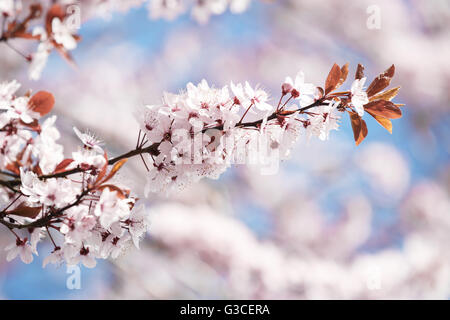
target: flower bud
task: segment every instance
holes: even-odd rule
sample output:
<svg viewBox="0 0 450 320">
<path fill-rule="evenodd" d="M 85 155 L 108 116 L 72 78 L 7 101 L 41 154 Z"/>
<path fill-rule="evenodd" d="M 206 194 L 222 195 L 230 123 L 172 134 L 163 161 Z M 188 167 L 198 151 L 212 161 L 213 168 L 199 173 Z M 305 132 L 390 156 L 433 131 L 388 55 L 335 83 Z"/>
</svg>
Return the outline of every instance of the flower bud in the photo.
<svg viewBox="0 0 450 320">
<path fill-rule="evenodd" d="M 294 88 L 291 92 L 292 97 L 295 98 L 299 97 L 300 95 L 299 91 L 298 91 L 295 89 Z"/>
<path fill-rule="evenodd" d="M 289 93 L 293 90 L 293 86 L 291 84 L 287 83 L 283 83 L 282 86 L 282 94 L 285 95 L 288 93 Z"/>
</svg>

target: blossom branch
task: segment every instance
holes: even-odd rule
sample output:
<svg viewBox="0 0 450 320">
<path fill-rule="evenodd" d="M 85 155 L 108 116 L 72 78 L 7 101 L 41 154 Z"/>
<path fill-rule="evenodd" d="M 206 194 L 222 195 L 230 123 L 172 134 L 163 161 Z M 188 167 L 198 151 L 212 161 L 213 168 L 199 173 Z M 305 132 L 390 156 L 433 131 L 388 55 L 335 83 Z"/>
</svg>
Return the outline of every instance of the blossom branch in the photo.
<svg viewBox="0 0 450 320">
<path fill-rule="evenodd" d="M 19 255 L 26 264 L 32 261 L 43 232 L 52 228 L 63 234 L 63 243 L 59 245 L 51 238 L 55 248 L 43 264 L 64 262 L 71 264 L 82 262 L 85 266 L 93 267 L 97 258 L 116 257 L 132 241 L 137 247 L 140 237 L 147 231 L 148 221 L 143 206 L 135 208 L 136 199 L 129 190 L 112 179 L 130 157 L 140 156 L 143 161 L 147 172 L 146 196 L 149 192 L 165 193 L 180 189 L 205 177 L 216 178 L 243 154 L 244 162 L 256 151 L 258 157 L 270 158 L 275 151 L 276 161 L 288 158 L 290 150 L 303 132 L 307 138 L 315 136 L 321 140 L 327 140 L 331 131 L 338 129 L 340 116 L 345 112 L 349 113 L 356 145 L 360 144 L 369 133 L 363 116 L 366 112 L 388 130 L 392 131 L 391 119 L 401 118 L 400 105 L 390 101 L 397 95 L 398 88 L 384 90 L 389 84 L 395 70 L 393 66 L 376 78 L 366 89 L 362 65 L 358 66 L 351 90 L 336 92 L 345 81 L 348 73 L 348 64 L 341 67 L 334 64 L 322 88 L 305 82 L 303 73 L 299 73 L 294 80 L 288 77 L 282 85 L 281 98 L 275 107 L 268 102 L 268 93 L 249 84 L 233 84 L 220 88 L 210 87 L 205 80 L 198 85 L 188 84 L 186 90 L 178 94 L 166 93 L 162 105 L 144 106 L 137 115 L 140 128 L 135 148 L 109 160 L 100 140 L 90 134 L 74 130 L 84 146 L 65 160 L 61 147 L 56 141 L 60 135 L 54 125 L 56 117 L 48 117 L 41 126 L 39 119 L 50 112 L 54 104 L 54 95 L 43 91 L 21 97 L 14 95 L 19 86 L 16 82 L 0 84 L 1 99 L 0 128 L 1 145 L 0 174 L 11 180 L 0 179 L 0 193 L 10 202 L 0 213 L 0 222 L 16 235 L 15 242 L 8 247 L 8 261 Z M 258 120 L 243 122 L 250 111 L 257 114 Z M 150 155 L 153 163 L 148 167 L 144 155 Z M 268 144 L 268 152 L 262 148 L 261 142 Z"/>
</svg>

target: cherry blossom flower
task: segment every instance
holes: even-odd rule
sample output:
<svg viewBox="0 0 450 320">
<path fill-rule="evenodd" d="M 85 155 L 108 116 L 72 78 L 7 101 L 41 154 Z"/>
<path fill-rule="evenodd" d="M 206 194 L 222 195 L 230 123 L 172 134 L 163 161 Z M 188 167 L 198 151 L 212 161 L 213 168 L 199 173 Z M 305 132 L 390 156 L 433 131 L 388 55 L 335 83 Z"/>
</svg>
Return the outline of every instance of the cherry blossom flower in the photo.
<svg viewBox="0 0 450 320">
<path fill-rule="evenodd" d="M 247 81 L 245 84 L 244 91 L 246 95 L 248 100 L 253 104 L 254 104 L 256 108 L 262 111 L 269 111 L 273 110 L 273 106 L 267 103 L 268 99 L 268 95 L 264 90 L 256 88 L 254 90 Z"/>
<path fill-rule="evenodd" d="M 310 117 L 306 121 L 307 137 L 316 136 L 323 141 L 328 140 L 330 131 L 333 130 L 338 130 L 339 124 L 340 115 L 337 111 L 338 101 L 333 101 L 329 103 L 313 109 L 314 115 Z"/>
<path fill-rule="evenodd" d="M 28 100 L 30 100 L 26 97 L 20 97 L 13 100 L 11 106 L 7 111 L 8 116 L 13 119 L 19 119 L 25 123 L 27 124 L 32 123 L 34 119 L 38 119 L 39 115 L 31 110 L 28 105 Z"/>
<path fill-rule="evenodd" d="M 12 80 L 14 81 L 0 83 L 0 109 L 6 109 L 10 107 L 11 103 L 12 100 L 15 93 L 20 87 L 21 86 L 16 80 Z"/>
<path fill-rule="evenodd" d="M 46 174 L 53 172 L 57 165 L 62 161 L 64 157 L 63 152 L 63 146 L 57 143 L 57 141 L 60 137 L 60 134 L 57 128 L 54 126 L 56 121 L 56 116 L 52 116 L 44 121 L 42 125 L 40 135 L 36 138 L 33 149 L 33 155 L 39 158 L 39 165 L 43 173 Z"/>
<path fill-rule="evenodd" d="M 15 13 L 17 9 L 21 7 L 21 1 L 19 1 L 16 4 L 14 0 L 4 0 L 0 2 L 0 13 L 7 16 L 13 16 Z"/>
<path fill-rule="evenodd" d="M 42 181 L 37 178 L 37 175 L 30 171 L 24 172 L 21 168 L 21 174 L 22 182 L 21 191 L 28 196 L 29 201 L 37 205 L 42 205 L 62 207 L 73 201 L 78 191 L 78 186 L 76 187 L 69 179 L 57 179 L 53 178 Z"/>
<path fill-rule="evenodd" d="M 150 224 L 150 220 L 148 212 L 146 210 L 145 206 L 141 205 L 136 207 L 132 210 L 130 215 L 128 219 L 124 222 L 127 226 L 133 242 L 135 246 L 139 249 L 139 243 L 141 239 L 148 230 Z"/>
<path fill-rule="evenodd" d="M 74 132 L 83 143 L 84 145 L 87 149 L 92 149 L 99 153 L 103 154 L 103 150 L 101 146 L 103 145 L 102 141 L 98 139 L 92 134 L 88 132 L 84 133 L 82 133 L 75 127 L 73 127 Z"/>
<path fill-rule="evenodd" d="M 119 199 L 117 196 L 117 191 L 111 191 L 109 188 L 105 188 L 102 193 L 94 212 L 96 216 L 98 216 L 100 220 L 100 224 L 106 229 L 109 229 L 113 223 L 121 220 L 125 218 L 129 215 L 130 211 L 129 200 L 127 199 Z"/>
<path fill-rule="evenodd" d="M 36 52 L 31 57 L 31 62 L 29 68 L 28 75 L 31 80 L 39 80 L 41 76 L 43 70 L 46 64 L 47 64 L 48 58 L 53 47 L 49 42 L 45 41 L 39 44 Z"/>
<path fill-rule="evenodd" d="M 60 228 L 60 232 L 65 235 L 65 243 L 75 245 L 81 245 L 84 240 L 89 239 L 91 232 L 97 224 L 97 222 L 94 216 L 89 214 L 87 208 L 83 207 L 75 207 L 68 210 L 67 219 L 63 223 Z"/>
<path fill-rule="evenodd" d="M 173 20 L 185 12 L 184 0 L 153 0 L 148 3 L 149 16 L 153 19 L 157 19 L 162 18 L 168 20 Z"/>
<path fill-rule="evenodd" d="M 104 258 L 110 257 L 114 259 L 116 259 L 126 250 L 130 243 L 130 238 L 132 237 L 128 234 L 123 235 L 125 236 L 119 237 L 113 234 L 110 234 L 103 242 L 103 244 L 100 251 L 101 251 L 101 256 Z"/>
<path fill-rule="evenodd" d="M 369 100 L 366 93 L 363 88 L 366 80 L 366 77 L 362 77 L 364 78 L 354 80 L 354 81 L 351 87 L 351 92 L 352 96 L 351 100 L 352 104 L 355 108 L 359 116 L 362 117 L 364 113 L 364 109 L 363 106 L 369 102 Z"/>
<path fill-rule="evenodd" d="M 273 107 L 267 103 L 268 98 L 268 94 L 264 90 L 256 88 L 257 89 L 253 89 L 247 81 L 244 85 L 239 83 L 235 85 L 232 81 L 230 86 L 233 93 L 235 97 L 235 103 L 244 107 L 250 107 L 250 105 L 254 105 L 258 109 L 262 111 L 269 111 L 273 109 Z"/>
<path fill-rule="evenodd" d="M 56 43 L 60 44 L 67 50 L 71 50 L 75 49 L 77 45 L 77 41 L 76 40 L 73 36 L 72 31 L 67 27 L 65 23 L 60 20 L 59 18 L 55 17 L 52 21 L 52 27 L 53 37 Z"/>
<path fill-rule="evenodd" d="M 296 76 L 294 81 L 291 77 L 286 77 L 285 81 L 284 86 L 290 88 L 289 93 L 296 99 L 300 100 L 300 106 L 304 107 L 310 104 L 314 101 L 313 96 L 315 93 L 316 87 L 311 83 L 305 83 L 304 78 L 305 78 L 304 74 L 301 70 Z"/>
<path fill-rule="evenodd" d="M 221 14 L 227 10 L 228 1 L 220 0 L 213 0 L 211 1 L 198 1 L 192 10 L 192 16 L 200 23 L 205 23 L 209 21 L 210 16 L 214 14 L 217 15 Z"/>
<path fill-rule="evenodd" d="M 250 5 L 251 1 L 252 0 L 231 0 L 230 3 L 230 11 L 235 14 L 239 14 L 242 13 L 247 10 Z"/>
<path fill-rule="evenodd" d="M 71 264 L 77 264 L 81 263 L 82 264 L 87 268 L 93 268 L 95 267 L 97 263 L 95 254 L 91 251 L 89 247 L 82 247 L 76 256 L 72 257 L 70 265 Z"/>
<path fill-rule="evenodd" d="M 164 107 L 158 106 L 151 106 L 149 105 L 144 107 L 149 111 L 144 112 L 145 116 L 143 127 L 147 134 L 150 141 L 155 141 L 170 140 L 172 132 L 172 121 L 169 117 L 164 116 Z"/>
<path fill-rule="evenodd" d="M 33 260 L 33 254 L 34 254 L 38 255 L 37 251 L 30 245 L 27 238 L 22 239 L 18 238 L 17 239 L 17 240 L 6 247 L 5 248 L 6 251 L 8 251 L 7 256 L 6 258 L 8 262 L 13 260 L 14 259 L 18 256 L 20 256 L 20 259 L 26 264 L 30 264 Z"/>
<path fill-rule="evenodd" d="M 162 18 L 168 20 L 173 20 L 191 8 L 191 16 L 199 23 L 203 24 L 207 23 L 212 15 L 219 15 L 224 13 L 229 8 L 232 13 L 237 14 L 244 12 L 249 6 L 251 1 L 249 0 L 221 0 L 201 1 L 179 0 L 150 0 L 148 3 L 149 14 L 152 19 Z"/>
<path fill-rule="evenodd" d="M 56 247 L 52 252 L 51 254 L 44 258 L 43 263 L 43 268 L 45 268 L 49 263 L 52 264 L 57 264 L 55 265 L 61 264 L 64 260 L 64 253 L 62 249 L 60 247 Z"/>
<path fill-rule="evenodd" d="M 37 245 L 45 236 L 42 229 L 40 228 L 36 228 L 31 232 L 30 237 L 30 245 L 33 250 L 33 252 L 37 252 Z"/>
<path fill-rule="evenodd" d="M 75 168 L 77 167 L 93 169 L 98 169 L 102 168 L 105 164 L 106 160 L 104 156 L 97 153 L 96 151 L 83 148 L 78 151 L 72 153 L 73 162 L 69 166 L 69 168 Z"/>
</svg>

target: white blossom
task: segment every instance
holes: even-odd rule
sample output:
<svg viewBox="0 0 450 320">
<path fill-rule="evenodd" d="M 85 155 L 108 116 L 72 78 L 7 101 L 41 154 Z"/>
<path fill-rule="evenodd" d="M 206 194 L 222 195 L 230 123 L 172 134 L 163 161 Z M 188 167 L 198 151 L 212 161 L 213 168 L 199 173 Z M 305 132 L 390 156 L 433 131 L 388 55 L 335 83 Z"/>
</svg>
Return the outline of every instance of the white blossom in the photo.
<svg viewBox="0 0 450 320">
<path fill-rule="evenodd" d="M 64 159 L 63 150 L 63 146 L 57 143 L 57 141 L 60 137 L 60 134 L 58 130 L 54 125 L 56 121 L 56 116 L 52 116 L 44 121 L 41 128 L 41 133 L 36 139 L 33 146 L 33 155 L 39 158 L 39 165 L 43 173 L 46 174 L 53 172 L 57 165 Z"/>
<path fill-rule="evenodd" d="M 60 44 L 67 50 L 72 50 L 76 48 L 77 44 L 77 42 L 72 33 L 72 30 L 66 26 L 66 24 L 58 18 L 54 17 L 52 21 L 52 29 L 53 37 L 56 43 Z"/>
<path fill-rule="evenodd" d="M 14 81 L 0 83 L 0 109 L 8 109 L 11 105 L 13 97 L 16 92 L 20 87 L 21 86 L 16 80 L 12 80 Z"/>
<path fill-rule="evenodd" d="M 112 191 L 108 188 L 105 188 L 102 193 L 94 212 L 97 217 L 99 217 L 101 226 L 106 229 L 110 228 L 113 223 L 121 220 L 125 218 L 129 215 L 130 211 L 129 202 L 127 199 L 120 199 L 117 195 L 117 191 Z"/>
<path fill-rule="evenodd" d="M 311 83 L 305 83 L 304 78 L 305 78 L 304 74 L 301 70 L 296 76 L 294 81 L 291 77 L 286 77 L 285 82 L 290 88 L 289 92 L 291 93 L 294 98 L 300 100 L 300 107 L 304 107 L 314 102 L 313 96 L 315 93 L 315 86 Z"/>
<path fill-rule="evenodd" d="M 363 106 L 369 102 L 369 100 L 367 94 L 364 90 L 364 86 L 366 79 L 366 77 L 362 77 L 364 78 L 354 80 L 354 81 L 351 87 L 351 92 L 352 96 L 351 100 L 352 104 L 355 108 L 359 116 L 362 117 L 364 113 L 364 108 Z"/>
<path fill-rule="evenodd" d="M 72 153 L 73 162 L 70 164 L 69 168 L 74 168 L 78 167 L 85 168 L 89 168 L 100 169 L 106 164 L 106 160 L 104 156 L 97 153 L 96 151 L 83 148 L 77 151 Z"/>
<path fill-rule="evenodd" d="M 22 193 L 28 196 L 28 200 L 36 206 L 40 205 L 53 206 L 60 208 L 74 201 L 79 190 L 79 186 L 77 186 L 71 181 L 67 179 L 59 179 L 53 178 L 45 180 L 40 180 L 35 173 L 30 171 L 24 172 L 21 167 L 21 176 L 22 184 L 21 189 Z"/>
<path fill-rule="evenodd" d="M 57 264 L 55 265 L 61 264 L 64 260 L 64 254 L 63 250 L 59 247 L 58 247 L 54 249 L 51 254 L 44 258 L 43 263 L 43 267 L 45 268 L 49 263 L 52 264 Z"/>
<path fill-rule="evenodd" d="M 31 60 L 29 68 L 28 75 L 31 80 L 39 80 L 41 76 L 43 70 L 47 63 L 51 50 L 53 49 L 53 45 L 48 41 L 44 41 L 39 43 L 37 50 L 31 57 Z"/>
<path fill-rule="evenodd" d="M 168 20 L 173 20 L 185 12 L 184 0 L 153 0 L 148 3 L 149 14 L 152 19 L 157 19 L 162 18 Z"/>
<path fill-rule="evenodd" d="M 94 268 L 97 264 L 95 252 L 94 254 L 89 247 L 82 247 L 77 254 L 71 257 L 69 265 L 70 264 L 77 264 L 81 263 L 82 264 L 87 268 Z"/>
<path fill-rule="evenodd" d="M 0 1 L 0 14 L 2 14 L 8 16 L 14 16 L 16 12 L 16 10 L 21 8 L 21 0 L 17 1 L 13 0 L 4 0 Z"/>
<path fill-rule="evenodd" d="M 314 114 L 307 118 L 307 137 L 315 136 L 323 141 L 328 140 L 330 131 L 333 130 L 337 130 L 339 127 L 339 122 L 340 116 L 336 109 L 340 102 L 330 102 L 330 103 L 322 105 L 311 110 Z"/>
<path fill-rule="evenodd" d="M 16 241 L 5 247 L 5 250 L 8 251 L 6 259 L 8 262 L 14 260 L 18 255 L 22 261 L 23 262 L 27 264 L 30 264 L 33 260 L 33 254 L 34 254 L 38 255 L 37 251 L 30 245 L 27 238 L 22 239 L 24 240 L 18 238 Z"/>
<path fill-rule="evenodd" d="M 149 215 L 144 206 L 140 204 L 140 206 L 133 208 L 129 217 L 125 222 L 129 229 L 130 234 L 134 245 L 139 249 L 139 243 L 141 239 L 147 231 L 149 227 L 150 223 Z"/>
<path fill-rule="evenodd" d="M 101 154 L 103 154 L 104 153 L 102 147 L 101 147 L 103 143 L 92 134 L 88 132 L 84 133 L 82 133 L 75 127 L 73 127 L 74 132 L 83 143 L 84 145 L 87 149 L 92 149 Z"/>
</svg>

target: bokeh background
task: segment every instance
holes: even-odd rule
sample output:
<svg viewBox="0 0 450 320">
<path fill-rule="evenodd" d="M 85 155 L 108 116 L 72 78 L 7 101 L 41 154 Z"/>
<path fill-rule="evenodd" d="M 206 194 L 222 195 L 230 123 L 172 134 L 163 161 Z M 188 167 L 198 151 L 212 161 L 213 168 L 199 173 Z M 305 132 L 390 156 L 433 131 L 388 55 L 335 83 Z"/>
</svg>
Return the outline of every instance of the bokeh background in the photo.
<svg viewBox="0 0 450 320">
<path fill-rule="evenodd" d="M 163 91 L 178 92 L 188 81 L 197 82 L 204 78 L 218 86 L 248 80 L 253 84 L 259 83 L 277 99 L 283 79 L 303 70 L 308 81 L 322 85 L 333 63 L 350 63 L 352 75 L 358 62 L 365 64 L 368 81 L 394 63 L 397 69 L 392 85 L 402 87 L 397 101 L 405 104 L 403 118 L 395 121 L 392 135 L 368 118 L 369 136 L 359 147 L 355 148 L 349 123 L 345 117 L 339 132 L 333 132 L 329 141 L 299 142 L 294 149 L 292 159 L 281 164 L 278 175 L 264 176 L 244 166 L 232 167 L 218 181 L 206 180 L 180 193 L 168 197 L 156 196 L 146 199 L 153 225 L 140 250 L 132 248 L 116 261 L 103 261 L 94 269 L 81 268 L 81 290 L 68 290 L 66 266 L 41 268 L 42 258 L 38 258 L 29 266 L 17 261 L 6 263 L 4 252 L 0 249 L 0 298 L 11 299 L 116 299 L 260 299 L 370 299 L 387 298 L 449 299 L 450 295 L 450 115 L 449 111 L 450 89 L 450 5 L 448 1 L 403 1 L 399 0 L 341 1 L 281 0 L 268 3 L 253 0 L 250 9 L 241 15 L 225 14 L 213 17 L 203 26 L 186 15 L 173 21 L 151 20 L 145 7 L 136 7 L 124 13 L 113 13 L 108 19 L 89 17 L 80 30 L 83 40 L 73 54 L 78 67 L 74 70 L 53 52 L 40 81 L 29 81 L 23 59 L 4 46 L 0 47 L 0 81 L 16 79 L 26 88 L 51 90 L 57 99 L 55 111 L 67 155 L 78 146 L 71 127 L 88 128 L 102 138 L 111 154 L 120 154 L 133 147 L 137 137 L 137 126 L 133 116 L 136 106 L 160 102 Z M 120 177 L 142 197 L 145 170 L 139 160 L 131 159 Z M 369 29 L 366 25 L 369 5 L 378 5 L 381 15 L 381 29 Z M 0 232 L 0 248 L 10 241 L 8 232 Z"/>
</svg>

